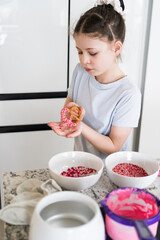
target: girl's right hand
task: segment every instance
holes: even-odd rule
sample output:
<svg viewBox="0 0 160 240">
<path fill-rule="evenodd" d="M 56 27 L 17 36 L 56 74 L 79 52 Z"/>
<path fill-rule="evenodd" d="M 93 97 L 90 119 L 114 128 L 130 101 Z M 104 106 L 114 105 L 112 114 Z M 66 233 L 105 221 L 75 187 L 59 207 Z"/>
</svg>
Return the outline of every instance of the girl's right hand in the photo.
<svg viewBox="0 0 160 240">
<path fill-rule="evenodd" d="M 77 124 L 76 126 L 70 127 L 69 127 L 65 124 L 61 122 L 52 122 L 48 123 L 48 126 L 51 127 L 51 128 L 57 135 L 66 137 L 67 138 L 73 138 L 80 135 L 82 130 L 82 123 Z"/>
<path fill-rule="evenodd" d="M 75 126 L 71 126 L 73 127 L 67 126 L 65 123 L 61 122 L 52 122 L 48 123 L 48 126 L 51 127 L 51 128 L 57 135 L 62 136 L 69 138 L 73 138 L 79 136 L 81 134 L 82 130 L 82 122 L 79 123 Z M 66 107 L 70 108 L 74 106 L 78 106 L 77 104 L 73 102 L 69 102 L 66 106 Z M 83 107 L 80 107 L 81 113 L 81 118 L 82 120 L 85 114 L 85 111 Z"/>
</svg>

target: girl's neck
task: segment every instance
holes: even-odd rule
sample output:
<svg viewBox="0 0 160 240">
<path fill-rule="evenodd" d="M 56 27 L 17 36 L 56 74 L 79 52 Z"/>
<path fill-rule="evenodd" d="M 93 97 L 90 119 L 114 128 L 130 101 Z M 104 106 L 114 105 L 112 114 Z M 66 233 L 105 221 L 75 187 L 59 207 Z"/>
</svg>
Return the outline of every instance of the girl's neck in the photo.
<svg viewBox="0 0 160 240">
<path fill-rule="evenodd" d="M 110 67 L 110 70 L 103 73 L 103 74 L 96 76 L 95 77 L 98 82 L 104 84 L 108 84 L 116 81 L 121 79 L 121 78 L 125 77 L 125 75 L 116 62 L 115 65 L 114 63 L 111 69 Z"/>
</svg>

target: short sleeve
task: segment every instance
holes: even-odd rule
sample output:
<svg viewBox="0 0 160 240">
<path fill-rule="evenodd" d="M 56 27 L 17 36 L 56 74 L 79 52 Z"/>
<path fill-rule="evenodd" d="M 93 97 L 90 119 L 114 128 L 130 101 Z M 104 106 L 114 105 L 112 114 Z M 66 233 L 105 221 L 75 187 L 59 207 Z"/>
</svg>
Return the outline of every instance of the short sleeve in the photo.
<svg viewBox="0 0 160 240">
<path fill-rule="evenodd" d="M 71 83 L 68 90 L 68 96 L 74 101 L 75 101 L 74 97 L 74 93 L 75 83 L 78 73 L 78 69 L 79 65 L 78 63 L 73 72 L 72 79 Z"/>
<path fill-rule="evenodd" d="M 115 113 L 113 119 L 112 125 L 114 126 L 125 127 L 137 127 L 138 125 L 140 115 L 141 105 L 141 94 L 139 90 L 140 89 L 133 89 L 135 90 L 126 94 L 121 98 L 117 104 Z"/>
</svg>

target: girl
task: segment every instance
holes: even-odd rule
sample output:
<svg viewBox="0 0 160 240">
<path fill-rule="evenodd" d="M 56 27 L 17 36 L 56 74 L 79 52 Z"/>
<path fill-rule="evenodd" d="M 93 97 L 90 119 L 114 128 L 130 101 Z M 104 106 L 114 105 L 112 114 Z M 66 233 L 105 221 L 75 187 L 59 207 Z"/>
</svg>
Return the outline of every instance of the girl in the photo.
<svg viewBox="0 0 160 240">
<path fill-rule="evenodd" d="M 73 34 L 79 56 L 80 63 L 76 67 L 74 71 L 71 85 L 69 89 L 67 98 L 63 107 L 70 107 L 74 105 L 81 106 L 82 113 L 84 117 L 81 123 L 74 127 L 68 127 L 61 123 L 50 122 L 48 125 L 52 128 L 54 132 L 61 136 L 70 137 L 74 137 L 75 141 L 74 150 L 89 152 L 99 156 L 103 160 L 110 154 L 119 151 L 128 150 L 129 137 L 133 128 L 138 126 L 139 116 L 140 116 L 141 96 L 139 89 L 135 86 L 120 68 L 118 64 L 117 59 L 120 55 L 125 37 L 125 23 L 120 11 L 114 8 L 114 5 L 100 2 L 102 3 L 92 8 L 82 15 L 76 25 Z M 124 4 L 122 0 L 119 3 L 124 11 Z"/>
</svg>

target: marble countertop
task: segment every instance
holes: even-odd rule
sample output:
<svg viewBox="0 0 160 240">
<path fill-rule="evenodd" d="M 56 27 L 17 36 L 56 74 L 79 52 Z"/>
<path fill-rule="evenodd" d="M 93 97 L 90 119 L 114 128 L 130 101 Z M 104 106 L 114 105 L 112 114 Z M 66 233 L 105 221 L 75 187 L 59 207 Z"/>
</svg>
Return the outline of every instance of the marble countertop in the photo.
<svg viewBox="0 0 160 240">
<path fill-rule="evenodd" d="M 38 169 L 36 170 L 29 170 L 23 171 L 9 172 L 3 173 L 2 194 L 2 206 L 5 206 L 9 204 L 9 194 L 17 195 L 16 194 L 16 190 L 17 186 L 27 179 L 34 178 L 38 179 L 42 181 L 45 181 L 51 178 L 48 169 Z M 106 169 L 104 168 L 102 175 L 99 181 L 92 187 L 88 189 L 81 191 L 80 192 L 87 195 L 91 197 L 99 204 L 100 201 L 111 191 L 117 188 L 117 186 L 112 183 L 109 179 L 107 175 Z M 20 226 L 12 225 L 5 223 L 4 224 L 4 240 L 28 240 L 29 227 L 28 225 L 24 226 Z M 157 178 L 153 184 L 149 186 L 146 190 L 150 192 L 159 198 L 160 198 L 160 177 L 157 177 Z"/>
</svg>

